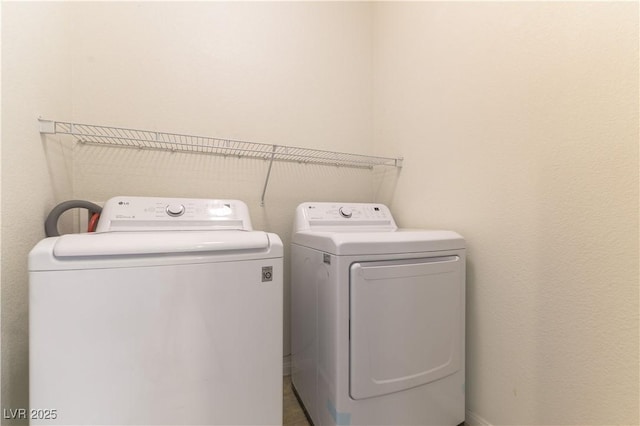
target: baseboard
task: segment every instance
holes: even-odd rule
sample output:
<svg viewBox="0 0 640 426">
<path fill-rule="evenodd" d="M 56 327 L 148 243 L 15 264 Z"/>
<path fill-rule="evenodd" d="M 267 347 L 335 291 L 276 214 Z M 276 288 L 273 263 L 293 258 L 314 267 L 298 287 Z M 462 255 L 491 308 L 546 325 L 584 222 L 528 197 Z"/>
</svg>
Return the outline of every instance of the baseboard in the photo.
<svg viewBox="0 0 640 426">
<path fill-rule="evenodd" d="M 465 426 L 493 426 L 489 422 L 477 414 L 469 410 L 466 410 L 466 416 L 465 423 L 464 421 Z"/>
<path fill-rule="evenodd" d="M 283 358 L 283 376 L 289 376 L 291 373 L 291 356 L 289 355 L 284 357 Z"/>
</svg>

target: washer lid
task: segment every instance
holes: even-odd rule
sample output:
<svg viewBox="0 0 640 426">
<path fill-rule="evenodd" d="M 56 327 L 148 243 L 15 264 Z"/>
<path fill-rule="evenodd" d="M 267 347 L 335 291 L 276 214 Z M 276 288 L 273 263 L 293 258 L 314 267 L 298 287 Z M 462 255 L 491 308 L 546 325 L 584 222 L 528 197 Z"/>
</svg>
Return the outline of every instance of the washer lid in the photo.
<svg viewBox="0 0 640 426">
<path fill-rule="evenodd" d="M 386 254 L 439 251 L 465 249 L 465 242 L 462 236 L 452 231 L 400 229 L 396 231 L 382 232 L 323 232 L 305 231 L 294 233 L 292 243 L 304 246 L 337 255 Z"/>
<path fill-rule="evenodd" d="M 165 232 L 143 232 L 70 234 L 60 237 L 54 246 L 53 253 L 56 258 L 73 257 L 137 255 L 168 253 L 191 253 L 248 250 L 264 250 L 270 245 L 266 233 L 258 231 L 250 232 L 224 231 L 203 231 L 199 232 L 177 231 L 167 231 Z"/>
<path fill-rule="evenodd" d="M 58 237 L 47 238 L 39 242 L 29 254 L 29 271 L 127 267 L 132 266 L 147 266 L 188 263 L 204 263 L 243 260 L 261 259 L 282 257 L 283 253 L 282 243 L 277 235 L 260 231 L 166 231 L 162 232 L 117 232 L 69 234 Z"/>
</svg>

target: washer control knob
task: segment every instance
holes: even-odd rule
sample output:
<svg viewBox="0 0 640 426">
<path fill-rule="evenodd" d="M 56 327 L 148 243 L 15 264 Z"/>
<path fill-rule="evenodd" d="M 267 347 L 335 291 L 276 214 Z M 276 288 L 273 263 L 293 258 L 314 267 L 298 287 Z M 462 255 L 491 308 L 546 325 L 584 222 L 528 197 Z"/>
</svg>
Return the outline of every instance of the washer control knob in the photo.
<svg viewBox="0 0 640 426">
<path fill-rule="evenodd" d="M 352 211 L 350 208 L 346 207 L 340 207 L 339 210 L 340 215 L 346 218 L 351 218 L 352 216 Z"/>
<path fill-rule="evenodd" d="M 166 206 L 166 212 L 169 216 L 176 217 L 183 215 L 185 213 L 185 209 L 184 205 L 180 204 L 170 204 Z"/>
</svg>

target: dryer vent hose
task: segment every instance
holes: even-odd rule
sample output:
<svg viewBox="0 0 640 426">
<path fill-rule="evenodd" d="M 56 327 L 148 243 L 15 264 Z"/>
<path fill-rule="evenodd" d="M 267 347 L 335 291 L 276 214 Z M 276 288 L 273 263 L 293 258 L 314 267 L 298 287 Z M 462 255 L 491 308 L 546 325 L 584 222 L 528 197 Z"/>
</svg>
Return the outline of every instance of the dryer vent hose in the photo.
<svg viewBox="0 0 640 426">
<path fill-rule="evenodd" d="M 68 210 L 75 208 L 83 208 L 89 210 L 92 214 L 90 221 L 93 222 L 95 228 L 96 214 L 100 214 L 103 209 L 99 206 L 86 200 L 70 200 L 61 203 L 54 207 L 49 214 L 45 222 L 45 233 L 47 237 L 59 236 L 60 234 L 57 227 L 60 216 Z M 90 227 L 91 229 L 91 222 Z"/>
</svg>

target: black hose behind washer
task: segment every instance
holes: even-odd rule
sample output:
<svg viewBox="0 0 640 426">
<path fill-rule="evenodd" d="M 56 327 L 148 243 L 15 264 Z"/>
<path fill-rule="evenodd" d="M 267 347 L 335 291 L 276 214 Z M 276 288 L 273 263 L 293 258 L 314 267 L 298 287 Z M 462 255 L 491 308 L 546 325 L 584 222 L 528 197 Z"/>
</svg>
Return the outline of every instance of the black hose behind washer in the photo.
<svg viewBox="0 0 640 426">
<path fill-rule="evenodd" d="M 100 206 L 85 200 L 70 200 L 61 203 L 54 207 L 49 214 L 45 222 L 45 233 L 47 237 L 59 236 L 60 234 L 57 227 L 58 221 L 61 215 L 68 210 L 75 208 L 83 208 L 88 210 L 92 213 L 101 213 L 102 209 Z"/>
</svg>

